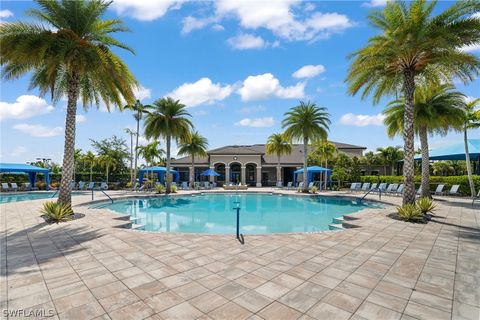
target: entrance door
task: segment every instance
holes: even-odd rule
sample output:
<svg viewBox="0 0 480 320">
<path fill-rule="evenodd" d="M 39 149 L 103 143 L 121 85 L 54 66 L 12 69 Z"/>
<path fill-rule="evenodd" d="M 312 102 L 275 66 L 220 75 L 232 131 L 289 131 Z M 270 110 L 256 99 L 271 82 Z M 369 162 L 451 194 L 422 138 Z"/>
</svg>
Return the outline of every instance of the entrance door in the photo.
<svg viewBox="0 0 480 320">
<path fill-rule="evenodd" d="M 239 183 L 241 180 L 241 168 L 240 164 L 232 164 L 230 168 L 231 174 L 231 182 L 235 183 Z"/>
</svg>

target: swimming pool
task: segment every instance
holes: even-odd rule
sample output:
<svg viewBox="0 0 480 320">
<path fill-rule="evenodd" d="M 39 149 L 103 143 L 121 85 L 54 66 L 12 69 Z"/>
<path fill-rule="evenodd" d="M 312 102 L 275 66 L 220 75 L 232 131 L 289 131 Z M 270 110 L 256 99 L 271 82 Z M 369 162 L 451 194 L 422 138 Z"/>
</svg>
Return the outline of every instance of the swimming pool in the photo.
<svg viewBox="0 0 480 320">
<path fill-rule="evenodd" d="M 259 194 L 205 194 L 192 196 L 179 196 L 118 200 L 113 203 L 97 205 L 93 208 L 107 208 L 116 212 L 129 215 L 135 219 L 135 224 L 144 225 L 141 229 L 146 231 L 219 234 L 231 234 L 236 232 L 236 212 L 233 208 L 240 204 L 240 232 L 244 234 L 250 234 L 312 232 L 328 230 L 332 220 L 343 215 L 356 212 L 368 207 L 378 207 L 378 205 L 370 203 L 359 204 L 346 198 L 322 197 L 307 197 L 283 195 Z"/>
<path fill-rule="evenodd" d="M 18 202 L 21 201 L 34 200 L 52 198 L 52 197 L 55 193 L 55 191 L 51 191 L 45 192 L 41 191 L 37 191 L 35 192 L 12 193 L 4 193 L 0 194 L 0 203 Z M 72 195 L 79 194 L 79 192 L 73 192 Z M 55 196 L 55 197 L 58 196 L 58 192 Z"/>
</svg>

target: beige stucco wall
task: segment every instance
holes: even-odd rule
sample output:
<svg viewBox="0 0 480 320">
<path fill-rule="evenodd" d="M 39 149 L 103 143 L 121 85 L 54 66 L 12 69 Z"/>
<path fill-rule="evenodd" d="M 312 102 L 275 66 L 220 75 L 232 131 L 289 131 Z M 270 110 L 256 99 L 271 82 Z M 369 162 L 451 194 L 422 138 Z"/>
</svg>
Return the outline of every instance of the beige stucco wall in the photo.
<svg viewBox="0 0 480 320">
<path fill-rule="evenodd" d="M 258 166 L 261 166 L 261 156 L 259 155 L 210 155 L 210 164 L 212 167 L 216 164 L 218 163 L 222 163 L 228 166 L 232 163 L 239 163 L 243 166 L 250 163 L 254 164 Z M 235 156 L 237 159 L 236 161 L 234 158 Z"/>
</svg>

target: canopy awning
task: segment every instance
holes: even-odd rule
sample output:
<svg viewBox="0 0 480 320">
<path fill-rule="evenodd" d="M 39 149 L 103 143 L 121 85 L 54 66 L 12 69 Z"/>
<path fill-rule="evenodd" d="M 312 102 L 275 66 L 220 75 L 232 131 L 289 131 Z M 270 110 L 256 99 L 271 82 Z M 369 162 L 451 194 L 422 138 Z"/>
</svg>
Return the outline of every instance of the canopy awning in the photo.
<svg viewBox="0 0 480 320">
<path fill-rule="evenodd" d="M 327 175 L 327 182 L 330 188 L 331 188 L 331 180 L 332 170 L 327 168 L 325 168 L 318 166 L 309 166 L 311 167 L 307 167 L 307 184 L 308 184 L 313 181 L 314 175 L 315 173 L 319 173 L 321 176 L 320 182 L 325 180 L 321 177 Z M 293 184 L 296 185 L 297 177 L 299 174 L 303 174 L 304 172 L 304 168 L 294 171 L 293 180 Z"/>
<path fill-rule="evenodd" d="M 465 160 L 465 146 L 463 141 L 455 143 L 430 150 L 429 151 L 429 160 Z M 480 139 L 469 139 L 468 142 L 469 156 L 472 161 L 476 161 L 480 160 Z M 421 160 L 421 155 L 417 155 L 414 160 Z"/>
<path fill-rule="evenodd" d="M 158 179 L 162 184 L 165 181 L 166 169 L 165 167 L 157 166 L 152 166 L 154 167 L 149 167 L 140 169 L 139 174 L 139 183 L 141 187 L 145 173 L 155 173 L 158 175 Z M 175 170 L 171 169 L 170 168 L 170 173 L 174 175 L 175 176 L 175 180 L 178 184 L 179 180 L 179 172 Z"/>
<path fill-rule="evenodd" d="M 45 177 L 46 190 L 49 190 L 49 181 L 50 183 L 49 176 L 50 170 L 46 168 L 43 168 L 26 164 L 12 163 L 0 163 L 0 173 L 28 174 L 31 186 L 35 187 L 36 177 L 36 173 L 44 173 Z"/>
<path fill-rule="evenodd" d="M 219 172 L 218 174 L 214 169 L 210 169 L 206 170 L 199 175 L 203 176 L 220 176 Z"/>
</svg>

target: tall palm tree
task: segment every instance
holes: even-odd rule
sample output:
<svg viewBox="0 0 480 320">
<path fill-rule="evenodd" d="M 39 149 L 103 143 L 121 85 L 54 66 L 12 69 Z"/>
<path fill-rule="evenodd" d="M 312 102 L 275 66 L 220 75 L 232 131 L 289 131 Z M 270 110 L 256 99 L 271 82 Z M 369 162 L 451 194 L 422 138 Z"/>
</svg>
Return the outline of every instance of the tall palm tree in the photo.
<svg viewBox="0 0 480 320">
<path fill-rule="evenodd" d="M 97 158 L 93 152 L 92 151 L 88 151 L 83 157 L 83 161 L 85 162 L 89 165 L 90 171 L 90 180 L 88 181 L 92 182 L 93 170 L 94 165 L 97 163 Z"/>
<path fill-rule="evenodd" d="M 404 178 L 405 190 L 403 198 L 403 204 L 415 203 L 414 166 L 414 95 L 417 77 L 435 78 L 437 82 L 450 80 L 455 76 L 465 82 L 472 81 L 480 71 L 480 59 L 474 55 L 460 49 L 465 46 L 478 44 L 480 40 L 480 19 L 473 14 L 478 12 L 480 6 L 478 0 L 458 1 L 436 16 L 431 15 L 438 1 L 414 0 L 407 4 L 403 1 L 389 1 L 383 10 L 373 10 L 369 16 L 370 23 L 381 32 L 369 39 L 368 45 L 352 54 L 353 61 L 346 80 L 349 84 L 349 93 L 356 94 L 363 88 L 362 99 L 373 92 L 374 102 L 378 103 L 381 97 L 396 94 L 402 89 L 405 100 L 404 141 Z"/>
<path fill-rule="evenodd" d="M 277 155 L 277 170 L 276 168 L 277 176 L 277 185 L 280 185 L 282 181 L 281 172 L 281 156 L 291 154 L 292 150 L 292 146 L 289 140 L 285 136 L 284 134 L 278 133 L 274 133 L 268 137 L 266 148 L 266 153 L 272 155 Z"/>
<path fill-rule="evenodd" d="M 284 135 L 289 140 L 296 140 L 303 141 L 304 168 L 303 178 L 304 192 L 308 192 L 307 179 L 308 146 L 310 141 L 321 140 L 321 139 L 326 140 L 328 135 L 329 126 L 331 122 L 326 108 L 322 107 L 318 107 L 315 103 L 300 101 L 300 104 L 284 114 L 285 118 L 282 122 L 282 128 L 285 129 Z"/>
<path fill-rule="evenodd" d="M 336 146 L 332 143 L 328 141 L 324 140 L 319 140 L 314 142 L 313 147 L 314 147 L 314 151 L 313 152 L 318 154 L 320 158 L 324 160 L 325 166 L 328 170 L 328 160 L 333 159 L 337 151 L 337 150 Z M 327 186 L 328 178 L 328 174 L 326 173 L 325 173 L 324 177 L 325 189 Z"/>
<path fill-rule="evenodd" d="M 172 138 L 179 142 L 179 141 L 188 139 L 188 136 L 193 125 L 189 118 L 191 116 L 186 110 L 186 106 L 178 101 L 169 97 L 156 100 L 148 111 L 145 121 L 145 134 L 148 139 L 152 138 L 157 139 L 163 137 L 166 142 L 166 151 L 167 155 L 166 164 L 166 176 L 167 180 L 166 189 L 166 194 L 171 192 L 170 188 L 171 180 L 170 174 L 171 152 L 171 142 Z"/>
<path fill-rule="evenodd" d="M 112 104 L 120 106 L 123 100 L 134 102 L 133 88 L 138 84 L 125 64 L 111 49 L 115 47 L 133 52 L 131 48 L 115 39 L 111 34 L 127 30 L 119 19 L 101 19 L 112 1 L 96 0 L 79 0 L 73 1 L 61 0 L 35 0 L 40 8 L 30 10 L 29 14 L 38 20 L 38 22 L 1 22 L 0 27 L 0 51 L 3 79 L 14 79 L 31 72 L 30 87 L 39 89 L 42 95 L 50 91 L 55 102 L 64 96 L 68 97 L 65 127 L 65 139 L 61 181 L 58 203 L 71 205 L 71 191 L 69 186 L 73 171 L 75 138 L 75 121 L 77 105 L 77 99 L 80 99 L 85 107 L 94 104 L 98 105 L 103 101 L 108 109 Z"/>
<path fill-rule="evenodd" d="M 378 158 L 374 152 L 370 151 L 366 153 L 365 154 L 363 158 L 369 174 L 371 175 L 372 173 L 372 166 L 377 163 Z"/>
<path fill-rule="evenodd" d="M 97 158 L 99 159 L 97 160 L 100 166 L 106 169 L 106 182 L 108 186 L 109 178 L 109 171 L 110 169 L 115 170 L 117 166 L 117 161 L 115 158 L 108 154 L 104 154 Z"/>
<path fill-rule="evenodd" d="M 166 154 L 164 150 L 160 148 L 160 141 L 157 140 L 150 143 L 144 146 L 139 146 L 138 154 L 144 158 L 147 164 L 147 165 L 154 166 L 156 162 L 156 160 L 161 160 L 163 155 Z M 153 177 L 153 173 L 151 173 L 152 175 L 152 179 Z"/>
<path fill-rule="evenodd" d="M 134 175 L 133 170 L 133 147 L 133 136 L 138 134 L 129 128 L 125 128 L 125 132 L 130 135 L 130 182 L 133 188 L 134 186 L 134 179 L 136 179 L 136 175 Z"/>
<path fill-rule="evenodd" d="M 144 105 L 139 101 L 141 100 L 136 100 L 134 104 L 127 105 L 123 108 L 130 110 L 134 112 L 133 116 L 136 121 L 136 138 L 134 151 L 135 153 L 134 159 L 134 163 L 133 168 L 134 166 L 133 175 L 135 181 L 137 176 L 138 160 L 138 156 L 139 140 L 140 132 L 139 134 L 140 126 L 140 121 L 142 120 L 143 116 L 146 112 L 147 108 L 151 107 L 148 105 Z M 134 184 L 131 185 L 134 186 Z"/>
<path fill-rule="evenodd" d="M 414 95 L 414 130 L 420 139 L 422 159 L 422 178 L 421 183 L 422 197 L 430 197 L 430 168 L 428 138 L 428 134 L 439 134 L 443 136 L 447 134 L 449 130 L 461 128 L 463 123 L 464 113 L 462 108 L 465 96 L 462 93 L 455 91 L 453 86 L 448 84 L 438 84 L 428 83 L 417 88 Z M 403 133 L 403 125 L 405 109 L 405 101 L 403 97 L 389 103 L 384 113 L 385 117 L 384 123 L 387 127 L 387 132 L 390 137 Z"/>
<path fill-rule="evenodd" d="M 467 171 L 470 189 L 472 198 L 476 196 L 475 186 L 473 180 L 471 164 L 469 155 L 468 140 L 468 130 L 480 128 L 480 109 L 475 109 L 480 107 L 480 97 L 467 102 L 464 105 L 464 118 L 463 129 L 465 150 Z"/>
<path fill-rule="evenodd" d="M 395 175 L 396 172 L 395 167 L 398 161 L 402 160 L 404 158 L 404 154 L 400 146 L 390 146 L 383 148 L 384 147 L 377 148 L 377 151 L 379 155 L 384 163 L 390 166 L 391 171 L 391 175 Z"/>
<path fill-rule="evenodd" d="M 191 169 L 189 181 L 193 187 L 195 180 L 194 171 L 195 173 L 195 156 L 202 157 L 207 157 L 208 140 L 204 137 L 197 131 L 195 131 L 190 133 L 184 140 L 180 141 L 178 155 L 185 156 L 190 156 L 192 159 Z"/>
</svg>

